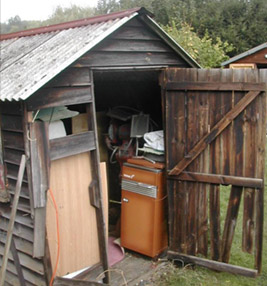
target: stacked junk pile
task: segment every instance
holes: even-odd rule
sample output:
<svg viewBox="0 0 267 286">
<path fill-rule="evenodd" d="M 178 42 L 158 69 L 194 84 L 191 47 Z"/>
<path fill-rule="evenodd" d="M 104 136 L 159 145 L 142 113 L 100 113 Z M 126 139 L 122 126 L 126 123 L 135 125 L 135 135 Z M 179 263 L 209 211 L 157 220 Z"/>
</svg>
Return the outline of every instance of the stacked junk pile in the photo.
<svg viewBox="0 0 267 286">
<path fill-rule="evenodd" d="M 112 244 L 121 245 L 121 253 L 124 253 L 123 247 L 150 257 L 156 257 L 166 249 L 167 245 L 166 200 L 166 191 L 163 184 L 164 156 L 164 137 L 163 130 L 158 130 L 157 124 L 151 119 L 149 114 L 145 114 L 138 110 L 126 107 L 116 107 L 107 112 L 110 122 L 105 141 L 110 152 L 109 162 L 110 166 L 114 165 L 112 173 L 116 168 L 117 176 L 117 182 L 110 184 L 111 190 L 114 185 L 113 198 L 110 199 L 109 217 L 110 221 L 109 232 L 110 236 L 109 241 L 109 249 L 112 249 Z M 109 262 L 113 263 L 112 258 Z"/>
</svg>

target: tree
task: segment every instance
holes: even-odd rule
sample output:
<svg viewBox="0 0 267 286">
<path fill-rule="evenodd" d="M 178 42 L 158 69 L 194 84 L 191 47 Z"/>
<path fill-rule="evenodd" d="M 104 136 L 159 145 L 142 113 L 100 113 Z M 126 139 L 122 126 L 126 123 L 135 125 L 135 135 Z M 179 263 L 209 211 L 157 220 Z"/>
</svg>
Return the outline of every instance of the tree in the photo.
<svg viewBox="0 0 267 286">
<path fill-rule="evenodd" d="M 118 4 L 116 0 L 98 0 L 97 4 L 96 13 L 97 14 L 106 14 L 120 10 L 120 7 L 119 2 Z"/>
<path fill-rule="evenodd" d="M 214 44 L 207 31 L 202 39 L 195 33 L 193 29 L 190 25 L 185 23 L 178 29 L 174 20 L 173 20 L 171 24 L 165 27 L 166 32 L 170 34 L 198 63 L 203 67 L 208 68 L 216 67 L 220 67 L 220 63 L 228 59 L 227 53 L 231 51 L 234 48 L 226 42 L 223 43 L 219 37 L 217 38 Z"/>
<path fill-rule="evenodd" d="M 44 20 L 43 24 L 48 25 L 60 23 L 70 21 L 91 17 L 95 14 L 95 9 L 90 7 L 87 7 L 83 8 L 76 5 L 72 5 L 69 7 L 64 8 L 60 6 L 57 6 L 55 10 L 51 16 L 45 21 Z"/>
</svg>

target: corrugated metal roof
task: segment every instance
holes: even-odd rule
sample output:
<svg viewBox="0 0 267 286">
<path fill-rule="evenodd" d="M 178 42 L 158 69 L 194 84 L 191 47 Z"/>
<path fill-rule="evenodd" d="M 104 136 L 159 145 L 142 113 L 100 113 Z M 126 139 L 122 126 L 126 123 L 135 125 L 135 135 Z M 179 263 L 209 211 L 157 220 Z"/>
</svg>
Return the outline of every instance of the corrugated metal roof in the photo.
<svg viewBox="0 0 267 286">
<path fill-rule="evenodd" d="M 238 60 L 248 56 L 257 52 L 265 48 L 267 48 L 267 42 L 265 43 L 264 43 L 249 50 L 238 55 L 233 57 L 226 61 L 221 64 L 221 66 L 225 66 L 234 62 Z"/>
<path fill-rule="evenodd" d="M 70 28 L 63 30 L 19 38 L 15 41 L 11 39 L 1 42 L 1 76 L 0 78 L 1 92 L 0 96 L 1 100 L 17 100 L 21 99 L 25 100 L 42 86 L 84 54 L 110 34 L 132 18 L 136 16 L 136 11 L 130 15 L 122 18 L 117 18 L 107 21 L 74 28 Z"/>
<path fill-rule="evenodd" d="M 132 9 L 101 16 L 54 25 L 5 35 L 0 35 L 1 40 L 0 45 L 0 60 L 1 64 L 0 71 L 0 98 L 2 101 L 7 100 L 25 100 L 59 73 L 70 65 L 117 29 L 136 16 L 141 14 L 152 15 L 148 11 L 143 8 Z M 189 55 L 182 51 L 178 50 L 191 66 L 199 66 Z"/>
</svg>

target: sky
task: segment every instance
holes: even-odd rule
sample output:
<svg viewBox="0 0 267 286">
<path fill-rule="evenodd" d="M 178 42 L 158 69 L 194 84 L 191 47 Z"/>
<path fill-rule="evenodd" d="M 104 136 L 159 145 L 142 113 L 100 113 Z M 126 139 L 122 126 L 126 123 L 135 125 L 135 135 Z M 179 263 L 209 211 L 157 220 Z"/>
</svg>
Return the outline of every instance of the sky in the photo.
<svg viewBox="0 0 267 286">
<path fill-rule="evenodd" d="M 71 4 L 83 7 L 95 7 L 97 3 L 97 0 L 0 0 L 1 18 L 1 23 L 5 22 L 12 17 L 19 15 L 22 20 L 44 20 L 48 18 L 53 12 L 58 5 L 65 7 L 70 7 Z"/>
</svg>

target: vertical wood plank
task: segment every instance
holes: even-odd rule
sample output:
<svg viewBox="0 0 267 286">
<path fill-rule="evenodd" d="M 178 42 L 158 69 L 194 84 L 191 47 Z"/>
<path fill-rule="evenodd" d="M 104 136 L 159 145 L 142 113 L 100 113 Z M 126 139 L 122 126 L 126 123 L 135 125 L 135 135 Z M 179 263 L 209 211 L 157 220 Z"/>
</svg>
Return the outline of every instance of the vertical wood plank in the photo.
<svg viewBox="0 0 267 286">
<path fill-rule="evenodd" d="M 259 113 L 257 114 L 258 124 L 262 127 L 259 128 L 258 141 L 257 148 L 258 152 L 257 157 L 257 165 L 256 163 L 257 168 L 256 173 L 257 171 L 257 177 L 264 179 L 265 169 L 265 158 L 266 150 L 265 152 L 266 140 L 266 126 L 267 114 L 266 116 L 267 110 L 267 91 L 263 92 L 259 98 Z M 256 205 L 256 220 L 255 243 L 255 267 L 261 274 L 262 266 L 262 255 L 263 239 L 264 203 L 264 188 L 256 190 L 256 197 L 255 201 Z M 260 82 L 266 82 L 267 74 L 267 70 L 260 70 Z"/>
<path fill-rule="evenodd" d="M 166 126 L 166 138 L 173 138 L 166 143 L 166 168 L 171 169 L 175 164 L 179 160 L 184 157 L 185 149 L 185 96 L 184 91 L 178 94 L 174 92 L 168 92 L 166 95 L 166 122 L 169 122 Z M 169 207 L 169 238 L 170 248 L 178 251 L 185 252 L 186 250 L 186 229 L 187 223 L 186 221 L 188 210 L 187 200 L 185 190 L 186 186 L 186 182 L 167 180 L 167 184 Z M 176 80 L 178 78 L 183 82 L 184 76 L 183 70 L 179 69 L 168 69 L 166 72 L 166 78 L 170 81 Z"/>
<path fill-rule="evenodd" d="M 232 186 L 228 206 L 226 218 L 224 228 L 222 246 L 222 261 L 227 263 L 229 262 L 232 243 L 234 235 L 237 219 L 240 204 L 242 195 L 243 187 Z M 233 160 L 234 166 L 232 170 L 232 174 L 238 176 L 243 176 L 243 146 L 244 140 L 243 125 L 243 121 L 244 111 L 236 117 L 232 125 L 232 143 L 233 153 L 229 156 L 234 156 Z M 233 70 L 233 81 L 237 82 L 240 81 L 242 82 L 244 79 L 244 70 Z M 234 106 L 242 97 L 243 93 L 241 92 L 233 92 L 232 102 Z"/>
<path fill-rule="evenodd" d="M 21 286 L 26 286 L 26 284 L 22 270 L 21 263 L 20 265 L 20 260 L 18 254 L 15 243 L 13 236 L 11 240 L 10 250 L 11 250 L 14 262 L 17 272 L 18 276 Z"/>
<path fill-rule="evenodd" d="M 33 194 L 34 208 L 40 208 L 45 207 L 46 203 L 46 192 L 49 187 L 49 149 L 48 126 L 45 122 L 37 121 L 30 124 L 30 135 L 29 139 L 30 143 L 30 156 L 31 160 L 32 180 Z"/>
<path fill-rule="evenodd" d="M 210 251 L 211 259 L 216 260 L 220 260 L 220 251 L 221 247 L 220 234 L 220 190 L 219 185 L 211 185 L 210 188 L 209 198 L 209 202 L 210 228 Z M 211 129 L 221 118 L 220 108 L 221 98 L 221 93 L 213 92 L 209 94 L 209 125 Z M 210 164 L 210 169 L 211 173 L 217 174 L 219 172 L 220 162 L 220 143 L 218 136 L 210 145 L 210 154 L 209 158 Z M 214 82 L 219 82 L 221 78 L 221 70 L 211 70 L 208 80 Z"/>
<path fill-rule="evenodd" d="M 30 147 L 29 136 L 28 136 L 30 131 L 28 122 L 29 122 L 33 119 L 32 117 L 32 113 L 27 111 L 26 103 L 24 102 L 20 105 L 22 105 L 23 115 L 23 130 L 24 144 L 25 154 L 28 159 L 26 163 L 26 169 L 28 181 L 28 186 L 30 201 L 31 215 L 33 218 L 34 214 L 34 210 L 33 193 L 32 180 L 31 163 L 29 159 L 30 159 Z"/>
<path fill-rule="evenodd" d="M 104 206 L 102 192 L 102 184 L 100 176 L 100 157 L 98 145 L 97 129 L 96 120 L 95 102 L 94 95 L 94 84 L 91 85 L 92 91 L 91 89 L 92 97 L 92 103 L 87 106 L 88 122 L 88 126 L 89 130 L 95 131 L 96 149 L 90 152 L 91 157 L 90 164 L 91 162 L 92 176 L 92 181 L 96 181 L 95 190 L 98 194 L 99 200 L 99 208 L 96 208 L 96 214 L 98 234 L 99 245 L 100 255 L 100 259 L 103 266 L 104 271 L 109 269 L 108 260 L 108 253 L 106 235 L 107 231 L 107 227 L 104 216 Z M 108 284 L 109 282 L 109 274 L 107 271 L 105 274 L 104 282 Z M 93 74 L 90 70 L 90 77 L 93 83 Z"/>
<path fill-rule="evenodd" d="M 198 234 L 197 227 L 197 207 L 199 183 L 191 182 L 187 182 L 185 191 L 188 198 L 188 212 L 186 238 L 186 244 L 187 254 L 194 255 L 196 254 L 196 250 L 197 234 Z M 190 151 L 193 147 L 199 140 L 199 131 L 198 120 L 199 114 L 198 110 L 199 96 L 196 92 L 186 92 L 187 104 L 187 114 L 186 118 L 187 122 L 186 127 L 186 152 Z M 197 81 L 198 71 L 197 69 L 187 69 L 185 72 L 185 81 Z M 199 159 L 197 158 L 188 166 L 187 170 L 190 171 L 198 170 L 199 166 Z"/>
<path fill-rule="evenodd" d="M 208 199 L 207 194 L 210 188 L 209 184 L 200 183 L 199 186 L 198 203 L 197 210 L 198 208 L 197 215 L 197 225 L 198 223 L 197 229 L 198 233 L 197 238 L 198 240 L 197 245 L 198 253 L 203 254 L 201 255 L 208 256 L 208 213 L 207 209 L 208 205 Z M 201 138 L 208 133 L 209 129 L 209 112 L 208 97 L 209 97 L 208 93 L 199 93 L 199 138 Z M 209 152 L 210 146 L 206 146 L 208 147 L 200 154 L 199 159 L 199 172 L 205 173 L 209 173 Z M 209 70 L 198 70 L 198 81 L 205 81 Z"/>
<path fill-rule="evenodd" d="M 256 98 L 246 109 L 244 113 L 245 118 L 244 131 L 244 175 L 247 177 L 255 177 L 256 159 L 256 142 L 258 138 L 256 134 L 257 134 L 256 129 L 258 130 L 259 123 L 257 124 L 256 114 L 258 109 L 262 107 L 259 106 L 259 98 Z M 255 209 L 255 189 L 249 188 L 244 188 L 243 222 L 242 243 L 242 250 L 245 252 L 252 253 L 253 245 L 254 227 L 255 223 L 254 219 Z M 258 71 L 248 69 L 244 70 L 246 77 L 247 82 L 258 82 Z"/>
</svg>

